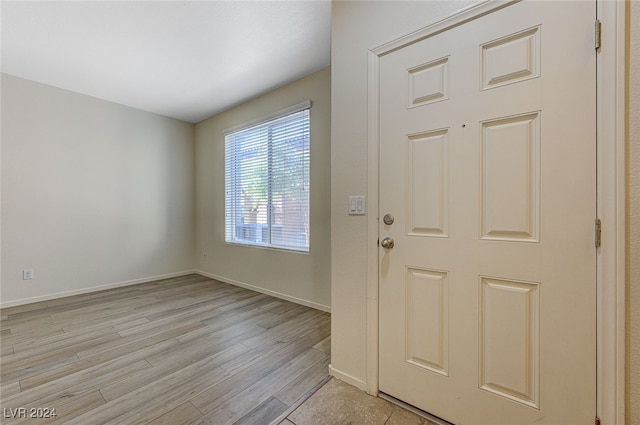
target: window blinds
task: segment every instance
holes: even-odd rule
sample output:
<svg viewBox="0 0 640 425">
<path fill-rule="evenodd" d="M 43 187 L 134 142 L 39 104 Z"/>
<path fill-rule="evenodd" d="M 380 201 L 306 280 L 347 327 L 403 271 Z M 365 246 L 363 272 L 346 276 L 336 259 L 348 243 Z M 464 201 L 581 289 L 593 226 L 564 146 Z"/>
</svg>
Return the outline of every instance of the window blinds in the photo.
<svg viewBox="0 0 640 425">
<path fill-rule="evenodd" d="M 255 125 L 227 133 L 225 137 L 225 242 L 280 248 L 301 251 L 309 251 L 309 199 L 310 133 L 309 102 L 305 102 L 300 110 L 286 114 Z"/>
</svg>

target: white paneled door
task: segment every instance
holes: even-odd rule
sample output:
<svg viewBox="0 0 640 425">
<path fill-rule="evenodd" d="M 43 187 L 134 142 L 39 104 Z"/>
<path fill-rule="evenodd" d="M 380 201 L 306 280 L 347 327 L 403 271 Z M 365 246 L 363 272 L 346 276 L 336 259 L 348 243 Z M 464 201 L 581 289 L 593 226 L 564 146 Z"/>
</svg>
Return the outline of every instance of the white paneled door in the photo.
<svg viewBox="0 0 640 425">
<path fill-rule="evenodd" d="M 549 424 L 557 425 L 593 425 L 596 414 L 596 249 L 593 242 L 596 207 L 596 53 L 594 47 L 595 2 L 522 1 L 492 12 L 381 56 L 379 60 L 380 161 L 379 354 L 379 389 L 455 424 L 486 425 Z"/>
</svg>

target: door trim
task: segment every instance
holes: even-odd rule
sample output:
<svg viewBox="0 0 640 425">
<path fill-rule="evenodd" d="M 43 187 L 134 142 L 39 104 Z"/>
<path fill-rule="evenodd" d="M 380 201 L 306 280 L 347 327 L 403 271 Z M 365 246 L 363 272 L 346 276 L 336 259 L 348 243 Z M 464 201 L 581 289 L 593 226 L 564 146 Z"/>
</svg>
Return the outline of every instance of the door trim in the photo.
<svg viewBox="0 0 640 425">
<path fill-rule="evenodd" d="M 626 243 L 625 239 L 626 219 L 626 153 L 626 74 L 626 26 L 627 6 L 625 1 L 605 1 L 597 0 L 597 17 L 602 23 L 602 46 L 597 58 L 597 153 L 598 157 L 597 186 L 598 215 L 602 221 L 602 247 L 598 250 L 597 263 L 597 291 L 598 314 L 597 333 L 598 337 L 597 370 L 598 385 L 597 410 L 599 418 L 606 424 L 625 424 L 625 325 Z"/>
<path fill-rule="evenodd" d="M 602 45 L 597 57 L 597 173 L 597 214 L 602 221 L 602 245 L 597 254 L 597 389 L 596 412 L 603 423 L 624 425 L 625 415 L 625 268 L 626 264 L 625 241 L 626 218 L 625 213 L 626 185 L 625 165 L 626 119 L 625 103 L 626 89 L 626 5 L 623 0 L 611 1 L 597 0 L 597 17 L 602 23 Z M 486 0 L 471 6 L 445 19 L 369 50 L 368 55 L 368 197 L 370 206 L 367 221 L 367 329 L 366 389 L 369 394 L 377 395 L 379 391 L 379 296 L 378 256 L 379 164 L 379 60 L 384 55 L 519 1 Z"/>
</svg>

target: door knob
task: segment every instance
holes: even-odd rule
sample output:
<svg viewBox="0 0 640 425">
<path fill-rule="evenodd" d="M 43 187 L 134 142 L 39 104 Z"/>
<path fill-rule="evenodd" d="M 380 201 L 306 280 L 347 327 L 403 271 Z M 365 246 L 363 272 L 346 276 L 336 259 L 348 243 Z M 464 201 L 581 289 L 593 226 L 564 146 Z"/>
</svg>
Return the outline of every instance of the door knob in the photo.
<svg viewBox="0 0 640 425">
<path fill-rule="evenodd" d="M 392 249 L 394 246 L 394 240 L 388 236 L 381 241 L 381 246 L 386 249 Z"/>
</svg>

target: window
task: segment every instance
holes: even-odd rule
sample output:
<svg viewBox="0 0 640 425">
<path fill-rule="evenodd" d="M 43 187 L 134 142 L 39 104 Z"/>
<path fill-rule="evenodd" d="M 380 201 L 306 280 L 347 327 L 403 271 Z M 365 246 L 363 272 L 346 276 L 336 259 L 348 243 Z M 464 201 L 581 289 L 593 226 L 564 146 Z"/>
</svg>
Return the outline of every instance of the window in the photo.
<svg viewBox="0 0 640 425">
<path fill-rule="evenodd" d="M 309 180 L 310 158 L 310 102 L 308 101 L 271 116 L 261 119 L 259 123 L 237 129 L 228 130 L 225 135 L 225 242 L 302 251 L 309 251 Z"/>
</svg>

